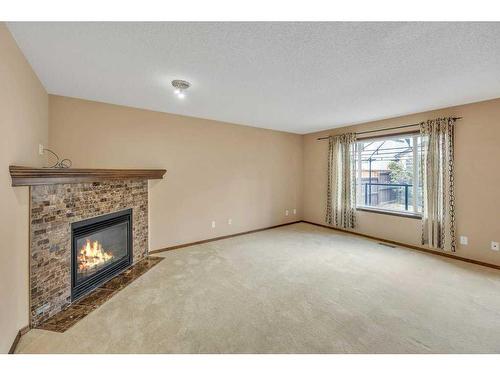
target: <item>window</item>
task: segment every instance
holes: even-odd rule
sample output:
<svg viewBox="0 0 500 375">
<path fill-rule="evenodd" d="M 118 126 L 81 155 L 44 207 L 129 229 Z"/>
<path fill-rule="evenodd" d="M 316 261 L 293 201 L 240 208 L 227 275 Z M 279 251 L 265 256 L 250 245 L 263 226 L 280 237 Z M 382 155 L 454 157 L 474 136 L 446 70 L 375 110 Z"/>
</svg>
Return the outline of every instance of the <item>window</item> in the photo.
<svg viewBox="0 0 500 375">
<path fill-rule="evenodd" d="M 356 183 L 357 207 L 363 209 L 374 209 L 379 211 L 394 212 L 417 216 L 421 216 L 423 199 L 420 178 L 420 156 L 419 152 L 421 140 L 421 136 L 416 133 L 414 134 L 393 136 L 389 137 L 358 140 L 356 147 Z"/>
</svg>

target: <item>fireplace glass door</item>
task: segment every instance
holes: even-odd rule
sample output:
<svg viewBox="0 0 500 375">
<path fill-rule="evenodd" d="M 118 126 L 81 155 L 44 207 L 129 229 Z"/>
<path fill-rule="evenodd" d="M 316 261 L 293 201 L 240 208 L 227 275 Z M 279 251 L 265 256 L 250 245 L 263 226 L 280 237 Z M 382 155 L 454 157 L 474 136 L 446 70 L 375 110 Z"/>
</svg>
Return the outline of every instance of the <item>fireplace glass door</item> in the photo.
<svg viewBox="0 0 500 375">
<path fill-rule="evenodd" d="M 132 257 L 131 244 L 131 214 L 130 209 L 116 213 L 78 222 L 72 225 L 73 240 L 72 263 L 73 268 L 72 277 L 72 298 L 76 299 L 98 286 L 131 264 Z"/>
<path fill-rule="evenodd" d="M 105 229 L 81 237 L 76 239 L 77 249 L 77 282 L 80 282 L 97 273 L 108 266 L 127 257 L 127 237 L 128 223 L 124 222 Z"/>
</svg>

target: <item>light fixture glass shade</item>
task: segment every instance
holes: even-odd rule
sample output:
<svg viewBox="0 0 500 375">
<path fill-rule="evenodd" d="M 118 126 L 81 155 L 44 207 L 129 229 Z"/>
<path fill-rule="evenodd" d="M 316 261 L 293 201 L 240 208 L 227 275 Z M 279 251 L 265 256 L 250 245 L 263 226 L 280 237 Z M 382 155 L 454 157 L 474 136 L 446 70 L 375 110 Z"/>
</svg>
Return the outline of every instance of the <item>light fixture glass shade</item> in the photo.
<svg viewBox="0 0 500 375">
<path fill-rule="evenodd" d="M 179 99 L 181 99 L 185 98 L 185 91 L 192 85 L 188 82 L 183 80 L 174 80 L 172 81 L 172 85 L 174 88 L 174 94 L 176 94 Z"/>
</svg>

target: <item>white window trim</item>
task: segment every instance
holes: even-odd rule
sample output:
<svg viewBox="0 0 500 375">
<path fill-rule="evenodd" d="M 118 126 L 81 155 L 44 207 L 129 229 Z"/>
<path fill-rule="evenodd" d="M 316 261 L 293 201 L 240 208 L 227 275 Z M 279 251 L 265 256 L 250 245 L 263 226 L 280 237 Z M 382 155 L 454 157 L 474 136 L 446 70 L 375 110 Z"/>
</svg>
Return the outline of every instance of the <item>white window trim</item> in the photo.
<svg viewBox="0 0 500 375">
<path fill-rule="evenodd" d="M 381 137 L 370 137 L 358 139 L 356 142 L 357 164 L 356 185 L 356 195 L 357 193 L 356 209 L 362 211 L 374 212 L 375 213 L 393 215 L 419 219 L 422 217 L 422 213 L 418 212 L 417 201 L 418 184 L 420 184 L 418 172 L 418 152 L 417 148 L 418 142 L 418 138 L 422 136 L 417 131 L 413 135 L 409 134 L 391 134 Z M 362 201 L 360 184 L 362 173 L 361 149 L 360 144 L 371 141 L 380 141 L 403 138 L 405 135 L 410 136 L 413 140 L 413 147 L 412 151 L 413 157 L 413 168 L 412 205 L 413 209 L 412 211 L 398 210 L 393 210 L 385 208 L 381 208 L 374 206 L 368 206 L 358 203 Z"/>
</svg>

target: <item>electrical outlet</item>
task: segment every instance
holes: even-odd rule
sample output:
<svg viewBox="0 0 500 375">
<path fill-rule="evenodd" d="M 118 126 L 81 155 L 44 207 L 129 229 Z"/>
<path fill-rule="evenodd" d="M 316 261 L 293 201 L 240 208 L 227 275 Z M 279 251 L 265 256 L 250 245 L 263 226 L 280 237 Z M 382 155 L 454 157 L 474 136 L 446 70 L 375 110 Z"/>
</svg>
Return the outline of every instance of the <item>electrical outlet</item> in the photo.
<svg viewBox="0 0 500 375">
<path fill-rule="evenodd" d="M 491 244 L 491 250 L 496 251 L 500 251 L 500 247 L 499 242 L 492 241 Z"/>
<path fill-rule="evenodd" d="M 228 220 L 228 225 L 232 225 L 232 220 L 230 217 Z"/>
<path fill-rule="evenodd" d="M 293 212 L 293 214 L 296 215 L 297 211 L 294 207 Z"/>
<path fill-rule="evenodd" d="M 466 236 L 460 236 L 460 244 L 463 245 L 468 245 L 468 237 Z"/>
<path fill-rule="evenodd" d="M 289 209 L 285 210 L 285 216 L 289 216 L 289 210 L 287 210 Z"/>
<path fill-rule="evenodd" d="M 41 144 L 39 144 L 38 147 L 38 151 L 39 155 L 43 155 L 44 153 L 44 146 Z"/>
<path fill-rule="evenodd" d="M 212 228 L 215 228 L 216 226 L 216 221 L 212 221 L 212 225 L 211 223 Z"/>
</svg>

